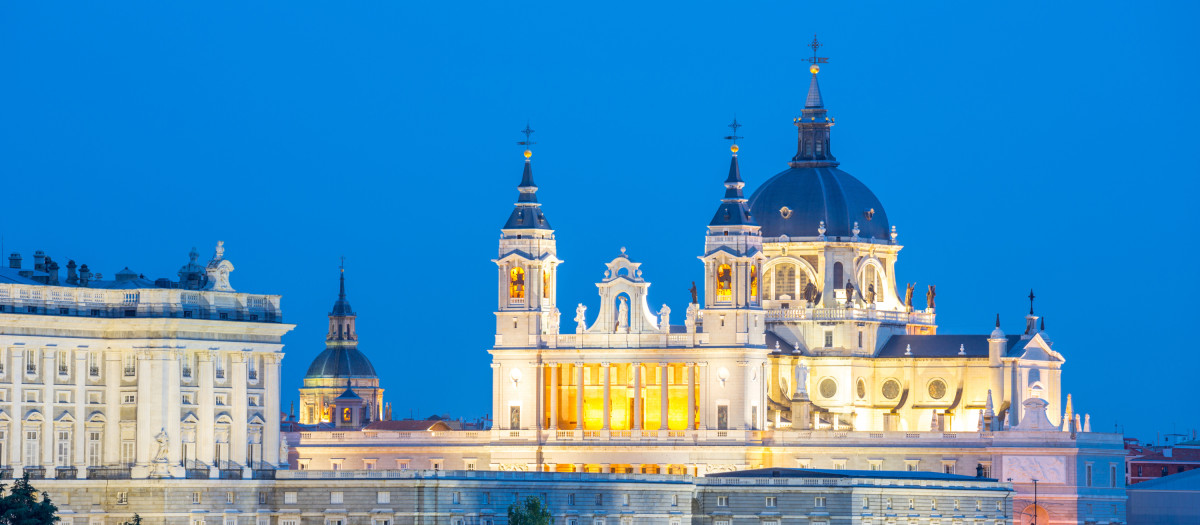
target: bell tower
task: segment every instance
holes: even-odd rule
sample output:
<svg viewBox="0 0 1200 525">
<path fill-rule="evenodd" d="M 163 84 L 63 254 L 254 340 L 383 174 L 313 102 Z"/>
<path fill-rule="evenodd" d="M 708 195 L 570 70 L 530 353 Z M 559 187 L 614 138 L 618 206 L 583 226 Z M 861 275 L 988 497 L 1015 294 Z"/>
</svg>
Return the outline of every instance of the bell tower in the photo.
<svg viewBox="0 0 1200 525">
<path fill-rule="evenodd" d="M 740 175 L 736 129 L 741 126 L 735 119 L 730 126 L 735 133 L 726 138 L 735 142 L 730 146 L 731 160 L 728 175 L 724 183 L 725 193 L 716 213 L 708 226 L 705 242 L 705 254 L 700 257 L 705 267 L 704 300 L 704 331 L 712 334 L 713 342 L 762 344 L 764 331 L 761 310 L 762 296 L 760 286 L 763 257 L 760 227 L 750 212 L 743 191 L 745 184 Z"/>
<path fill-rule="evenodd" d="M 519 143 L 526 146 L 524 169 L 514 210 L 502 228 L 497 259 L 492 260 L 498 265 L 498 301 L 496 313 L 496 347 L 540 347 L 540 336 L 558 334 L 559 314 L 556 304 L 556 280 L 557 266 L 562 262 L 556 256 L 556 243 L 554 233 L 537 200 L 536 193 L 538 188 L 533 181 L 529 135 L 534 131 L 526 126 L 526 140 Z"/>
</svg>

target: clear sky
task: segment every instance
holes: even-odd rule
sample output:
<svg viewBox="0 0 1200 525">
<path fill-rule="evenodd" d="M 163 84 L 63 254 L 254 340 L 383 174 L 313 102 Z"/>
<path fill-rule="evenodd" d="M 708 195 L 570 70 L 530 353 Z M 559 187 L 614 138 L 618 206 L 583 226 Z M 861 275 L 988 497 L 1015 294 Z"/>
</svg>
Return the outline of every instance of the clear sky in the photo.
<svg viewBox="0 0 1200 525">
<path fill-rule="evenodd" d="M 536 132 L 534 167 L 545 212 L 559 233 L 560 305 L 568 326 L 576 303 L 598 306 L 594 284 L 623 245 L 652 282 L 650 302 L 683 312 L 691 280 L 700 280 L 704 228 L 718 204 L 728 164 L 727 124 L 735 115 L 742 124 L 741 167 L 750 190 L 786 167 L 795 147 L 794 127 L 808 83 L 806 44 L 818 33 L 830 62 L 820 74 L 826 105 L 836 120 L 832 148 L 845 169 L 873 188 L 900 234 L 899 281 L 936 285 L 942 333 L 988 333 L 998 311 L 1009 334 L 1020 330 L 1030 287 L 1065 363 L 1065 386 L 1099 431 L 1122 425 L 1137 438 L 1200 427 L 1193 400 L 1197 367 L 1197 139 L 1197 3 L 943 2 L 938 3 L 765 1 L 712 3 L 442 2 L 178 2 L 6 3 L 0 11 L 0 226 L 7 252 L 44 250 L 57 261 L 73 259 L 109 276 L 127 266 L 150 277 L 173 277 L 194 245 L 208 258 L 217 239 L 225 241 L 237 290 L 283 295 L 285 320 L 299 326 L 285 338 L 285 407 L 310 361 L 322 349 L 327 313 L 336 296 L 338 257 L 346 255 L 349 298 L 359 315 L 361 348 L 374 360 L 397 417 L 441 413 L 474 418 L 490 411 L 489 348 L 494 327 L 496 240 L 515 198 L 522 162 L 519 131 L 529 121 Z"/>
</svg>

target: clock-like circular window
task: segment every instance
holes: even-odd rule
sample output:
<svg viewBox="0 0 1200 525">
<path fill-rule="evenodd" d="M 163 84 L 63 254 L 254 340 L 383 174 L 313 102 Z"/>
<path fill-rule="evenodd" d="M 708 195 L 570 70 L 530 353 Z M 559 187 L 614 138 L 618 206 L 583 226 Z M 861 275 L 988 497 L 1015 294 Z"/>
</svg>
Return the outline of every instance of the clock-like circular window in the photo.
<svg viewBox="0 0 1200 525">
<path fill-rule="evenodd" d="M 825 378 L 820 384 L 820 393 L 825 398 L 831 398 L 835 396 L 837 392 L 837 384 L 835 380 L 831 378 Z"/>
<path fill-rule="evenodd" d="M 900 393 L 900 383 L 894 379 L 890 379 L 885 381 L 882 387 L 882 393 L 885 398 L 889 400 L 896 399 Z"/>
<path fill-rule="evenodd" d="M 858 398 L 863 399 L 866 395 L 866 386 L 865 382 L 862 378 L 858 378 L 856 390 L 857 392 Z"/>
<path fill-rule="evenodd" d="M 940 379 L 935 379 L 928 384 L 928 393 L 932 399 L 942 399 L 946 393 L 946 384 Z"/>
</svg>

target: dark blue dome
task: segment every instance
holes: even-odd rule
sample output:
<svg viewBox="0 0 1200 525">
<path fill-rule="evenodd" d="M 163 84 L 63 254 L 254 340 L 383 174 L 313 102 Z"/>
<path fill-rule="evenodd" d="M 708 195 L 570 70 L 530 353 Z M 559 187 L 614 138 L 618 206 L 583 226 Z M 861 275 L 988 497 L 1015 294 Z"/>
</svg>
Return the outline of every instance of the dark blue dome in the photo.
<svg viewBox="0 0 1200 525">
<path fill-rule="evenodd" d="M 777 174 L 756 190 L 749 200 L 751 213 L 760 226 L 763 238 L 771 238 L 785 235 L 791 238 L 817 238 L 820 224 L 824 220 L 826 239 L 848 241 L 853 235 L 854 222 L 858 223 L 860 231 L 859 236 L 863 241 L 890 241 L 890 227 L 882 204 L 864 184 L 849 174 L 833 166 L 794 167 Z"/>
<path fill-rule="evenodd" d="M 314 359 L 306 374 L 306 378 L 318 378 L 377 377 L 376 371 L 365 355 L 356 348 L 340 346 L 336 347 L 328 347 Z"/>
</svg>

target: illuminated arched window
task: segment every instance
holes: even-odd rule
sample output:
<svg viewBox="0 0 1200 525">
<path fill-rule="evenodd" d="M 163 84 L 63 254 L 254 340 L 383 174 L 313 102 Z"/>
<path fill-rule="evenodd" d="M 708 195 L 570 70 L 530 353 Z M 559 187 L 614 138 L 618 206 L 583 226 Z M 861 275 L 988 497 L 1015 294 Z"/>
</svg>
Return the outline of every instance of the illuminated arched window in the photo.
<svg viewBox="0 0 1200 525">
<path fill-rule="evenodd" d="M 731 297 L 731 282 L 732 274 L 731 267 L 727 264 L 723 264 L 718 267 L 717 276 L 717 301 L 729 301 Z"/>
<path fill-rule="evenodd" d="M 759 289 L 757 265 L 752 265 L 750 269 L 750 294 L 751 300 L 756 301 L 758 300 L 759 293 Z"/>
<path fill-rule="evenodd" d="M 353 417 L 352 409 L 348 407 L 344 407 L 342 411 L 342 422 L 348 422 L 352 421 L 352 415 Z"/>
<path fill-rule="evenodd" d="M 543 290 L 542 297 L 546 298 L 550 297 L 550 281 L 549 277 L 550 273 L 548 269 L 544 269 L 542 272 L 543 282 Z"/>
<path fill-rule="evenodd" d="M 514 267 L 510 272 L 510 298 L 516 299 L 525 297 L 525 273 L 523 269 L 519 267 Z"/>
</svg>

